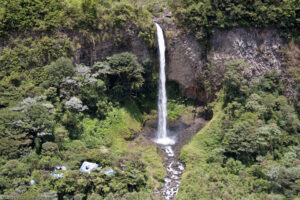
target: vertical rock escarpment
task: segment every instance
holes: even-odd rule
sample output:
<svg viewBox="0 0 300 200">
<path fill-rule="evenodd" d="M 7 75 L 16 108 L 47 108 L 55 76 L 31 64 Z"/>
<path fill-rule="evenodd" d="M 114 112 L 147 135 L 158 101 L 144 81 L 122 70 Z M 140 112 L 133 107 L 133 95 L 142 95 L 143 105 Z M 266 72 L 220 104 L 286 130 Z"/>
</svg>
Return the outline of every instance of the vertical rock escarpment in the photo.
<svg viewBox="0 0 300 200">
<path fill-rule="evenodd" d="M 280 49 L 286 45 L 283 41 L 279 36 L 278 32 L 274 29 L 263 29 L 263 30 L 252 28 L 236 28 L 227 31 L 215 30 L 212 36 L 211 41 L 211 49 L 207 56 L 211 64 L 221 67 L 226 61 L 233 60 L 242 59 L 247 62 L 248 62 L 250 67 L 246 73 L 250 76 L 259 76 L 263 75 L 266 71 L 270 71 L 274 70 L 280 72 L 282 71 L 281 66 L 281 57 L 279 53 Z"/>
<path fill-rule="evenodd" d="M 178 83 L 182 94 L 190 98 L 205 102 L 213 100 L 215 92 L 221 88 L 223 76 L 226 70 L 224 65 L 227 61 L 240 59 L 249 63 L 249 67 L 243 72 L 249 77 L 262 76 L 265 72 L 274 70 L 280 73 L 284 72 L 280 50 L 286 46 L 286 44 L 276 29 L 268 28 L 264 29 L 248 28 L 235 28 L 228 30 L 215 29 L 210 37 L 209 46 L 205 47 L 200 44 L 201 41 L 197 40 L 193 35 L 189 35 L 181 32 L 179 28 L 171 21 L 167 21 L 164 25 L 166 30 L 168 51 L 167 54 L 167 77 L 169 81 L 174 81 Z M 213 83 L 213 88 L 208 88 L 207 82 L 210 82 L 210 87 Z"/>
<path fill-rule="evenodd" d="M 201 101 L 206 101 L 206 96 L 202 92 L 197 82 L 197 74 L 200 72 L 198 71 L 203 69 L 203 49 L 200 45 L 198 41 L 193 36 L 189 35 L 178 35 L 168 40 L 168 66 L 167 68 L 168 80 L 178 82 L 181 90 L 184 95 L 190 98 L 197 99 Z"/>
<path fill-rule="evenodd" d="M 134 26 L 129 26 L 120 33 L 120 37 L 118 41 L 115 41 L 111 39 L 105 39 L 99 37 L 100 33 L 95 32 L 90 34 L 89 36 L 79 35 L 72 36 L 78 38 L 76 43 L 78 47 L 75 51 L 75 62 L 79 64 L 80 63 L 84 63 L 88 65 L 93 65 L 93 63 L 101 58 L 124 52 L 130 52 L 136 55 L 139 62 L 141 62 L 149 58 L 153 58 L 153 52 L 147 46 L 141 37 L 138 36 L 138 31 Z"/>
<path fill-rule="evenodd" d="M 177 82 L 183 95 L 187 96 L 188 98 L 197 99 L 201 101 L 206 101 L 206 97 L 202 90 L 197 82 L 197 75 L 203 68 L 204 59 L 203 58 L 204 52 L 204 48 L 200 44 L 194 36 L 182 33 L 180 27 L 179 29 L 173 21 L 169 20 L 163 24 L 166 33 L 167 55 L 167 64 L 166 71 L 168 80 Z"/>
<path fill-rule="evenodd" d="M 224 65 L 227 61 L 240 59 L 249 63 L 249 67 L 243 72 L 249 77 L 254 77 L 262 75 L 266 72 L 274 70 L 284 75 L 284 69 L 280 51 L 287 45 L 281 37 L 276 29 L 268 28 L 263 29 L 249 28 L 233 28 L 228 30 L 220 29 L 213 30 L 209 40 L 207 47 L 203 46 L 199 40 L 193 35 L 184 33 L 182 29 L 177 26 L 173 20 L 167 18 L 160 22 L 165 33 L 166 39 L 166 70 L 167 80 L 178 83 L 181 94 L 189 98 L 195 99 L 201 102 L 207 102 L 213 100 L 217 91 L 221 88 L 223 76 L 226 70 Z M 142 40 L 138 36 L 138 32 L 133 28 L 129 28 L 130 31 L 125 31 L 122 35 L 122 42 L 117 44 L 113 41 L 96 42 L 99 40 L 91 40 L 90 44 L 85 41 L 78 41 L 81 47 L 75 51 L 76 63 L 84 63 L 90 65 L 95 61 L 103 57 L 126 51 L 130 52 L 136 55 L 141 62 L 148 58 L 156 60 L 154 51 L 148 48 Z"/>
</svg>

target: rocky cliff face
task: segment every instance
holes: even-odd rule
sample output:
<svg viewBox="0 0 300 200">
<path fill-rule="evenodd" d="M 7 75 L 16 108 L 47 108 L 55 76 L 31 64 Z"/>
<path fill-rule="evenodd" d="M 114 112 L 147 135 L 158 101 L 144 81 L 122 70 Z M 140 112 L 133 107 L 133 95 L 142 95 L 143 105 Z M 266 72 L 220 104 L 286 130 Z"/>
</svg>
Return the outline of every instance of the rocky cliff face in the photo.
<svg viewBox="0 0 300 200">
<path fill-rule="evenodd" d="M 138 32 L 135 27 L 129 26 L 122 31 L 119 35 L 119 39 L 115 40 L 109 39 L 103 41 L 96 33 L 91 34 L 89 37 L 81 35 L 75 37 L 80 38 L 77 42 L 79 47 L 75 50 L 75 61 L 77 64 L 82 63 L 89 65 L 93 65 L 94 62 L 104 57 L 111 56 L 114 54 L 125 52 L 130 52 L 136 55 L 139 61 L 140 62 L 153 57 L 153 53 L 146 45 L 142 38 L 138 38 Z"/>
<path fill-rule="evenodd" d="M 211 38 L 211 48 L 207 54 L 207 60 L 211 70 L 208 77 L 214 85 L 214 90 L 217 91 L 221 86 L 221 81 L 226 70 L 224 65 L 227 61 L 240 59 L 249 63 L 249 68 L 244 70 L 245 77 L 251 78 L 263 75 L 266 71 L 276 71 L 281 74 L 284 70 L 282 66 L 282 59 L 280 51 L 286 46 L 285 42 L 280 37 L 278 31 L 274 29 L 237 28 L 236 28 L 229 30 L 214 30 L 214 33 Z"/>
<path fill-rule="evenodd" d="M 286 45 L 280 37 L 277 31 L 273 29 L 265 29 L 261 30 L 252 28 L 237 28 L 226 31 L 216 30 L 212 37 L 211 42 L 212 49 L 209 52 L 207 56 L 209 62 L 213 65 L 218 66 L 220 69 L 226 61 L 233 60 L 241 59 L 249 63 L 249 67 L 245 73 L 247 73 L 247 77 L 262 76 L 266 71 L 270 71 L 274 70 L 280 72 L 282 71 L 281 64 L 281 57 L 279 51 Z"/>
<path fill-rule="evenodd" d="M 228 30 L 223 30 L 215 29 L 211 35 L 210 44 L 208 48 L 201 45 L 199 41 L 192 35 L 185 34 L 171 19 L 166 18 L 163 20 L 158 20 L 165 32 L 167 47 L 167 64 L 166 71 L 168 80 L 177 82 L 183 95 L 189 98 L 196 99 L 201 102 L 213 101 L 216 92 L 221 88 L 223 76 L 226 70 L 224 65 L 227 61 L 241 59 L 249 63 L 249 67 L 245 72 L 249 78 L 262 75 L 267 71 L 277 70 L 281 74 L 284 70 L 280 50 L 287 45 L 279 35 L 278 31 L 274 29 L 236 28 Z M 90 65 L 101 58 L 126 51 L 135 54 L 140 62 L 148 58 L 155 60 L 157 59 L 157 53 L 146 46 L 143 40 L 138 37 L 138 33 L 133 27 L 129 28 L 120 35 L 122 36 L 118 42 L 109 40 L 105 42 L 100 42 L 93 39 L 79 39 L 80 48 L 76 49 L 75 56 L 76 63 L 84 63 Z"/>
<path fill-rule="evenodd" d="M 215 30 L 211 40 L 211 45 L 212 47 L 207 56 L 209 61 L 214 65 L 221 67 L 226 61 L 231 60 L 243 59 L 245 61 L 249 63 L 250 67 L 247 73 L 251 76 L 258 76 L 263 75 L 266 71 L 275 70 L 281 73 L 281 57 L 278 51 L 286 45 L 281 38 L 276 30 L 272 29 L 265 29 L 261 30 L 252 28 L 236 28 L 227 31 Z"/>
<path fill-rule="evenodd" d="M 214 97 L 214 92 L 220 89 L 225 69 L 224 65 L 227 61 L 241 59 L 249 63 L 249 67 L 245 72 L 249 78 L 262 75 L 267 71 L 277 70 L 281 74 L 283 70 L 280 50 L 286 46 L 285 42 L 280 37 L 278 32 L 274 29 L 237 28 L 229 30 L 215 30 L 211 37 L 209 50 L 205 50 L 205 47 L 200 45 L 196 38 L 191 35 L 182 34 L 171 21 L 164 21 L 163 25 L 166 31 L 168 54 L 168 62 L 167 71 L 168 79 L 179 83 L 181 91 L 185 96 L 205 102 L 212 100 Z M 208 91 L 207 82 L 213 84 L 213 91 Z"/>
<path fill-rule="evenodd" d="M 180 28 L 170 19 L 167 19 L 159 23 L 161 23 L 165 32 L 166 41 L 167 49 L 167 62 L 166 71 L 168 80 L 177 82 L 183 95 L 187 96 L 188 98 L 197 99 L 201 101 L 206 101 L 206 96 L 197 79 L 199 72 L 203 69 L 204 63 L 204 49 L 196 39 L 194 36 L 182 33 Z"/>
<path fill-rule="evenodd" d="M 193 36 L 187 35 L 178 35 L 174 37 L 167 40 L 167 50 L 168 48 L 167 57 L 167 74 L 168 80 L 178 82 L 180 89 L 184 95 L 190 98 L 197 99 L 201 101 L 206 101 L 206 97 L 201 87 L 198 83 L 197 75 L 203 68 L 203 49 Z"/>
</svg>

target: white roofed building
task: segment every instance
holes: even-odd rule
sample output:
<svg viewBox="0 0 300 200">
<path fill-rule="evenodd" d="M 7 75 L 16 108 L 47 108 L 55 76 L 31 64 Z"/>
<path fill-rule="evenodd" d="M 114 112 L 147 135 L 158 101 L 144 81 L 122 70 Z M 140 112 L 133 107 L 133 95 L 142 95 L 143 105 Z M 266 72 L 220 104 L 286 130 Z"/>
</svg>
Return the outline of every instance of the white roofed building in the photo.
<svg viewBox="0 0 300 200">
<path fill-rule="evenodd" d="M 97 169 L 98 168 L 98 164 L 85 161 L 84 161 L 80 168 L 80 172 L 85 172 L 91 174 L 89 173 Z"/>
</svg>

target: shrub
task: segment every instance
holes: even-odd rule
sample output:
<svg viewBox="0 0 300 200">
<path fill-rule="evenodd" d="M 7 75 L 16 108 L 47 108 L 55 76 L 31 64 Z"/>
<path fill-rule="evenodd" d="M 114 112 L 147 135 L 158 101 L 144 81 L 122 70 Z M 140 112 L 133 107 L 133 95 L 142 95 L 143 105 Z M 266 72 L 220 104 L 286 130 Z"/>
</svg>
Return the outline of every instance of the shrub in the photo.
<svg viewBox="0 0 300 200">
<path fill-rule="evenodd" d="M 289 37 L 292 30 L 296 36 L 297 34 L 297 15 L 298 5 L 295 0 L 279 1 L 265 1 L 259 0 L 251 3 L 244 1 L 229 0 L 225 2 L 224 1 L 204 0 L 205 1 L 192 0 L 188 1 L 180 0 L 178 4 L 174 3 L 175 15 L 181 24 L 185 26 L 187 30 L 195 34 L 198 39 L 207 39 L 210 35 L 212 29 L 216 27 L 218 28 L 247 27 L 251 26 L 260 28 L 272 25 L 282 30 L 282 34 Z M 287 28 L 289 30 L 289 34 L 285 33 Z"/>
<path fill-rule="evenodd" d="M 79 94 L 84 104 L 88 106 L 89 110 L 87 111 L 91 114 L 96 115 L 101 119 L 103 119 L 108 111 L 110 105 L 107 99 L 105 83 L 101 80 L 97 79 L 93 80 L 92 79 L 87 83 L 82 83 L 84 84 L 83 86 L 79 88 Z"/>
<path fill-rule="evenodd" d="M 56 143 L 50 142 L 45 142 L 47 143 L 43 143 L 42 146 L 42 155 L 45 156 L 53 156 L 57 155 L 58 151 L 59 151 L 58 149 L 58 145 Z"/>
<path fill-rule="evenodd" d="M 45 92 L 45 94 L 48 100 L 52 102 L 56 102 L 57 98 L 57 89 L 54 87 L 49 87 Z"/>
<path fill-rule="evenodd" d="M 5 7 L 3 14 L 3 18 L 0 24 L 0 36 L 5 35 L 12 31 L 27 31 L 31 28 L 36 28 L 42 30 L 48 30 L 48 31 L 52 30 L 60 25 L 59 21 L 63 19 L 62 16 L 62 9 L 65 1 L 53 1 L 49 0 L 43 1 L 35 1 L 13 0 L 3 0 L 2 3 Z"/>
<path fill-rule="evenodd" d="M 230 61 L 226 63 L 225 64 L 226 68 L 226 72 L 224 76 L 223 82 L 224 94 L 224 103 L 225 107 L 228 103 L 233 101 L 234 100 L 240 103 L 244 103 L 245 99 L 249 92 L 248 83 L 248 82 L 242 73 L 244 68 L 249 66 L 248 65 L 248 64 L 241 60 L 237 60 L 233 61 Z"/>
<path fill-rule="evenodd" d="M 66 58 L 60 58 L 54 62 L 49 66 L 47 68 L 48 77 L 49 85 L 58 88 L 60 88 L 61 83 L 62 83 L 64 78 L 68 77 L 72 77 L 74 75 L 75 71 L 74 72 L 74 67 L 71 60 Z"/>
<path fill-rule="evenodd" d="M 140 89 L 144 82 L 144 79 L 142 75 L 144 71 L 142 66 L 138 62 L 136 56 L 130 53 L 126 52 L 125 53 L 117 54 L 111 57 L 107 58 L 106 63 L 97 63 L 93 66 L 94 70 L 98 70 L 100 76 L 103 77 L 106 82 L 107 87 L 109 94 L 113 99 L 118 100 L 123 102 L 129 98 L 134 98 L 138 90 Z"/>
<path fill-rule="evenodd" d="M 227 161 L 225 166 L 227 167 L 230 172 L 231 173 L 237 175 L 238 175 L 239 171 L 244 169 L 246 167 L 238 160 L 234 160 L 233 158 L 229 158 Z"/>
<path fill-rule="evenodd" d="M 45 74 L 41 68 L 46 65 L 54 61 L 63 56 L 72 56 L 72 48 L 71 43 L 68 38 L 63 38 L 59 39 L 50 37 L 43 37 L 38 39 L 34 39 L 29 37 L 29 38 L 22 39 L 18 38 L 14 40 L 9 42 L 11 46 L 7 46 L 0 50 L 0 68 L 2 72 L 6 75 L 15 72 L 23 72 L 27 70 L 32 70 L 30 72 L 30 76 L 35 83 L 39 83 L 45 80 Z"/>
<path fill-rule="evenodd" d="M 26 164 L 22 163 L 17 160 L 9 160 L 3 167 L 2 165 L 1 171 L 1 175 L 10 178 L 14 178 L 18 177 L 20 178 L 25 177 L 29 175 L 29 170 Z"/>
<path fill-rule="evenodd" d="M 62 120 L 62 124 L 65 126 L 69 133 L 69 137 L 72 139 L 78 139 L 83 130 L 83 128 L 79 122 L 79 115 L 77 115 L 69 111 L 68 111 L 63 115 Z"/>
</svg>

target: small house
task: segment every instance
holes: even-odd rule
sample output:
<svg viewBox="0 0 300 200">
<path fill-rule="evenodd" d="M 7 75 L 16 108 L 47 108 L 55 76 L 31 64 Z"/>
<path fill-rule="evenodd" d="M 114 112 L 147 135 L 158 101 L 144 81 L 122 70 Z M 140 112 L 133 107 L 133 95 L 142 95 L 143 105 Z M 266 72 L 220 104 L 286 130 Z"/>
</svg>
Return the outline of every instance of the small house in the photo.
<svg viewBox="0 0 300 200">
<path fill-rule="evenodd" d="M 94 171 L 98 168 L 98 164 L 85 161 L 84 161 L 80 168 L 80 172 L 85 172 L 90 174 L 90 172 Z"/>
</svg>

